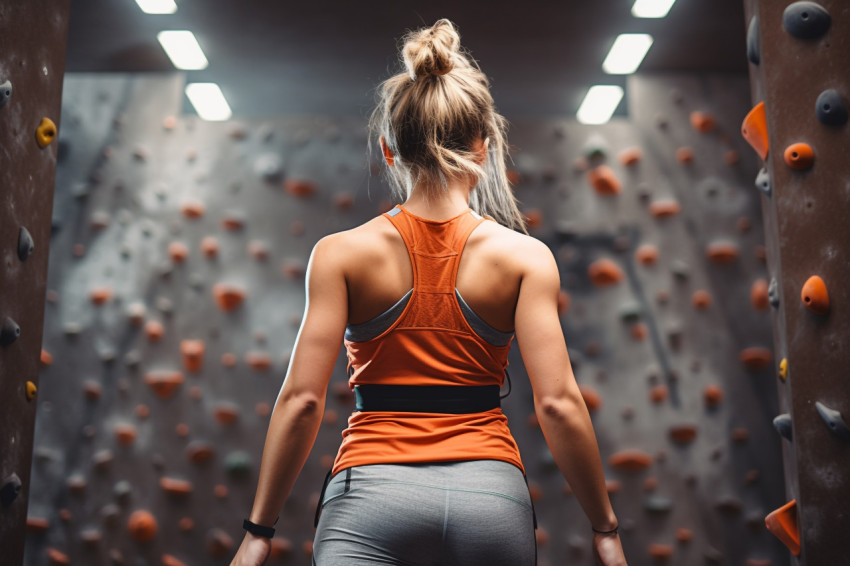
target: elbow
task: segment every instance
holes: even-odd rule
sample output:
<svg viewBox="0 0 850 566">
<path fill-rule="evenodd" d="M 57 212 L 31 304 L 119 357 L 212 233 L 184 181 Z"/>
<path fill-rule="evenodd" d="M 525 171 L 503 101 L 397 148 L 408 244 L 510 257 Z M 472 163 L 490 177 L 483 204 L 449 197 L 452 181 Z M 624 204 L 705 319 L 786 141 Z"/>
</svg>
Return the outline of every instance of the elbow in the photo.
<svg viewBox="0 0 850 566">
<path fill-rule="evenodd" d="M 281 401 L 275 411 L 295 417 L 299 419 L 321 417 L 324 410 L 324 399 L 310 392 L 303 392 L 301 393 L 282 397 Z"/>
<path fill-rule="evenodd" d="M 535 400 L 536 414 L 540 422 L 556 422 L 562 424 L 568 424 L 574 421 L 582 415 L 582 410 L 587 411 L 580 396 L 577 400 L 567 396 L 548 396 Z"/>
</svg>

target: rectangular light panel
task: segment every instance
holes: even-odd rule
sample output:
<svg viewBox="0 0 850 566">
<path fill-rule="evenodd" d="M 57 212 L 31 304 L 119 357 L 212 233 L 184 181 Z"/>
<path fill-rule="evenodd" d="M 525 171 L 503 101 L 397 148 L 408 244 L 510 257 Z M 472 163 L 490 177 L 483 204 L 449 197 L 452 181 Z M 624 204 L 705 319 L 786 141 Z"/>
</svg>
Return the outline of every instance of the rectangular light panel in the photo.
<svg viewBox="0 0 850 566">
<path fill-rule="evenodd" d="M 208 61 L 205 56 L 192 31 L 181 30 L 183 31 L 162 31 L 157 34 L 157 38 L 168 56 L 177 69 L 186 70 L 199 70 L 208 67 Z"/>
<path fill-rule="evenodd" d="M 594 85 L 589 90 L 577 113 L 577 120 L 583 124 L 596 125 L 603 124 L 609 121 L 624 95 L 622 87 L 615 85 Z"/>
<path fill-rule="evenodd" d="M 173 0 L 136 0 L 136 2 L 143 12 L 149 14 L 172 14 L 176 12 L 177 6 Z"/>
<path fill-rule="evenodd" d="M 199 116 L 203 119 L 209 121 L 224 121 L 230 119 L 232 115 L 231 110 L 222 92 L 216 83 L 190 83 L 185 88 L 185 92 Z"/>
<path fill-rule="evenodd" d="M 631 12 L 634 17 L 641 18 L 662 18 L 666 17 L 676 0 L 636 0 L 634 4 Z"/>
<path fill-rule="evenodd" d="M 616 39 L 612 47 L 603 63 L 603 70 L 609 74 L 630 74 L 635 72 L 641 63 L 653 42 L 652 36 L 647 34 L 621 34 Z"/>
</svg>

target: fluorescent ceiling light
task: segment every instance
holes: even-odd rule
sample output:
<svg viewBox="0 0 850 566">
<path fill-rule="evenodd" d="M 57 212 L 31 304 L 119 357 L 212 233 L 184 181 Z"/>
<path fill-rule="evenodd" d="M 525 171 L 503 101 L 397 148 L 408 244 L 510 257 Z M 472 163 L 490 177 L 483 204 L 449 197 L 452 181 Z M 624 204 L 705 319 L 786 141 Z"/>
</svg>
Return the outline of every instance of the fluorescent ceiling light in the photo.
<svg viewBox="0 0 850 566">
<path fill-rule="evenodd" d="M 185 92 L 199 116 L 203 119 L 209 121 L 224 121 L 229 119 L 232 115 L 231 110 L 219 87 L 216 83 L 190 83 L 185 88 Z"/>
<path fill-rule="evenodd" d="M 616 39 L 603 63 L 603 70 L 609 74 L 630 74 L 635 72 L 644 58 L 653 42 L 652 36 L 647 34 L 621 34 Z"/>
<path fill-rule="evenodd" d="M 151 14 L 172 14 L 176 12 L 177 6 L 173 0 L 136 0 L 136 2 L 144 13 Z"/>
<path fill-rule="evenodd" d="M 665 18 L 676 0 L 636 0 L 634 4 L 631 12 L 634 17 L 641 18 Z"/>
<path fill-rule="evenodd" d="M 157 34 L 157 38 L 168 56 L 176 68 L 183 70 L 199 70 L 208 67 L 208 61 L 205 56 L 193 33 L 190 31 L 162 31 Z"/>
<path fill-rule="evenodd" d="M 621 86 L 613 85 L 594 85 L 589 90 L 577 113 L 577 119 L 580 123 L 585 124 L 599 125 L 608 122 L 622 99 L 624 92 Z"/>
</svg>

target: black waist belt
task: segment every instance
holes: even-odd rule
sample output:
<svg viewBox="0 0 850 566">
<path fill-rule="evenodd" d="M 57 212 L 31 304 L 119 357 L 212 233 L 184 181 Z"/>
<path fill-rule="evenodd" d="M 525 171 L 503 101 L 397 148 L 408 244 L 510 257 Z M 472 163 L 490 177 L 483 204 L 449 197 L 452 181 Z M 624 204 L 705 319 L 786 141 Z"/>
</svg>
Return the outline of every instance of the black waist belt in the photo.
<svg viewBox="0 0 850 566">
<path fill-rule="evenodd" d="M 388 385 L 366 384 L 354 386 L 357 411 L 418 412 L 460 414 L 482 412 L 500 407 L 500 389 L 498 385 L 482 386 L 438 386 Z"/>
</svg>

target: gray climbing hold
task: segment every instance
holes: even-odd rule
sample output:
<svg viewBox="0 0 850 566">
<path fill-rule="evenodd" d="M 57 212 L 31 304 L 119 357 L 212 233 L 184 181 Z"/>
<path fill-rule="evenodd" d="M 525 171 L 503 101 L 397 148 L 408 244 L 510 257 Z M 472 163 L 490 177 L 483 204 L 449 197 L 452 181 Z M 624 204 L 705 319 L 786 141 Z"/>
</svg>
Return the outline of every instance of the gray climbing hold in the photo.
<svg viewBox="0 0 850 566">
<path fill-rule="evenodd" d="M 639 302 L 629 301 L 621 305 L 619 309 L 619 314 L 622 321 L 627 322 L 635 322 L 639 320 L 642 314 L 642 308 Z"/>
<path fill-rule="evenodd" d="M 667 513 L 673 508 L 673 501 L 671 498 L 662 496 L 651 496 L 646 499 L 644 503 L 644 509 L 648 512 L 656 514 L 662 514 Z"/>
<path fill-rule="evenodd" d="M 123 501 L 127 500 L 131 495 L 133 490 L 132 485 L 128 480 L 120 480 L 114 485 L 113 490 L 113 494 L 118 500 Z"/>
<path fill-rule="evenodd" d="M 25 227 L 21 227 L 19 232 L 18 251 L 18 256 L 21 261 L 25 261 L 34 251 L 34 241 L 31 235 Z"/>
<path fill-rule="evenodd" d="M 6 80 L 4 83 L 0 84 L 0 109 L 7 103 L 10 98 L 12 94 L 12 84 L 10 80 Z"/>
<path fill-rule="evenodd" d="M 779 291 L 778 284 L 775 278 L 771 278 L 768 290 L 768 295 L 769 301 L 772 307 L 777 308 L 779 307 L 780 303 Z"/>
<path fill-rule="evenodd" d="M 760 51 L 759 40 L 758 17 L 756 16 L 751 18 L 748 28 L 747 39 L 747 55 L 750 62 L 756 65 L 760 65 Z"/>
<path fill-rule="evenodd" d="M 821 417 L 832 432 L 844 441 L 850 441 L 850 429 L 844 420 L 840 412 L 826 406 L 820 402 L 816 402 L 816 408 Z"/>
<path fill-rule="evenodd" d="M 790 441 L 793 440 L 792 420 L 790 414 L 779 414 L 773 421 L 773 425 L 782 437 Z"/>
<path fill-rule="evenodd" d="M 7 316 L 4 321 L 2 327 L 0 330 L 0 345 L 7 346 L 15 342 L 20 335 L 20 327 L 14 320 Z"/>
<path fill-rule="evenodd" d="M 274 183 L 281 180 L 283 175 L 283 167 L 280 158 L 274 154 L 262 154 L 254 161 L 254 169 L 257 175 L 264 179 L 265 181 Z"/>
<path fill-rule="evenodd" d="M 673 259 L 670 263 L 669 267 L 672 273 L 678 278 L 683 280 L 688 278 L 689 272 L 689 266 L 684 260 L 678 259 Z"/>
<path fill-rule="evenodd" d="M 247 477 L 251 469 L 251 456 L 247 453 L 243 451 L 235 451 L 227 455 L 224 464 L 226 471 L 232 478 L 242 478 Z"/>
<path fill-rule="evenodd" d="M 772 188 L 769 174 L 766 168 L 762 168 L 759 172 L 756 179 L 755 183 L 756 187 L 770 197 L 772 193 Z"/>
<path fill-rule="evenodd" d="M 847 108 L 839 92 L 834 89 L 829 89 L 822 92 L 819 96 L 816 102 L 816 114 L 820 122 L 826 125 L 833 126 L 842 126 L 848 121 L 848 113 Z"/>
<path fill-rule="evenodd" d="M 817 3 L 808 1 L 799 1 L 788 6 L 783 13 L 783 26 L 789 34 L 800 39 L 813 39 L 821 36 L 825 34 L 829 28 L 831 23 L 831 18 L 827 10 Z"/>
<path fill-rule="evenodd" d="M 22 487 L 22 481 L 16 473 L 13 473 L 5 479 L 2 486 L 0 489 L 0 501 L 4 506 L 8 506 L 16 499 L 20 492 Z"/>
<path fill-rule="evenodd" d="M 608 145 L 604 138 L 598 134 L 592 134 L 585 143 L 583 147 L 583 155 L 589 162 L 591 166 L 594 166 L 605 160 L 609 150 Z"/>
</svg>

